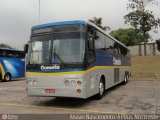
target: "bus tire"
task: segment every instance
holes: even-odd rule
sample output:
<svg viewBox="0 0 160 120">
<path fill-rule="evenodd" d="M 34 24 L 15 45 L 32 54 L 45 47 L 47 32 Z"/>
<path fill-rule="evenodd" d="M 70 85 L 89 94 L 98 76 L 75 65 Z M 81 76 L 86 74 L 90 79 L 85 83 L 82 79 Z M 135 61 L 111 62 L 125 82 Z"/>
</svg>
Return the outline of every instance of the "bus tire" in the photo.
<svg viewBox="0 0 160 120">
<path fill-rule="evenodd" d="M 99 84 L 99 92 L 96 96 L 96 99 L 99 100 L 103 98 L 105 90 L 105 84 L 103 83 L 105 83 L 103 78 L 101 78 Z"/>
<path fill-rule="evenodd" d="M 0 74 L 0 81 L 2 81 L 2 74 Z"/>
<path fill-rule="evenodd" d="M 128 73 L 125 73 L 124 81 L 122 83 L 124 86 L 128 81 L 129 77 Z"/>
<path fill-rule="evenodd" d="M 6 73 L 4 76 L 4 81 L 8 82 L 9 81 L 11 80 L 11 74 L 10 73 Z"/>
</svg>

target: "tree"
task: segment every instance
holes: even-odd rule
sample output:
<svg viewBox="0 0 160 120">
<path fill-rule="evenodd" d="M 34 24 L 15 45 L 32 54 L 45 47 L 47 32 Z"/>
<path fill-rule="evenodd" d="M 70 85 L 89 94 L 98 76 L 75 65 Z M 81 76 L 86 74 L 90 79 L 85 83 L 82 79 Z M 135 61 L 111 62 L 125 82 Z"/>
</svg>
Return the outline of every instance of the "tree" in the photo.
<svg viewBox="0 0 160 120">
<path fill-rule="evenodd" d="M 157 3 L 156 0 L 129 0 L 129 2 L 127 6 L 128 10 L 131 10 L 128 14 L 124 16 L 125 21 L 126 25 L 128 23 L 137 30 L 142 37 L 142 41 L 144 42 L 144 55 L 148 54 L 146 52 L 146 43 L 147 43 L 149 38 L 151 38 L 150 33 L 149 35 L 149 31 L 154 30 L 152 29 L 156 30 L 157 29 L 159 24 L 160 24 L 160 20 L 159 18 L 155 18 L 155 17 L 152 11 L 146 10 L 146 7 L 150 5 L 154 5 L 152 4 L 158 5 L 158 1 Z"/>
<path fill-rule="evenodd" d="M 140 36 L 134 28 L 130 28 L 124 29 L 120 28 L 120 29 L 110 32 L 111 36 L 112 36 L 127 46 L 131 46 L 140 44 L 142 41 L 141 37 L 143 36 Z"/>
<path fill-rule="evenodd" d="M 0 44 L 0 48 L 13 48 L 7 44 L 1 43 Z"/>
<path fill-rule="evenodd" d="M 160 53 L 160 39 L 158 39 L 157 41 L 156 39 L 157 49 Z"/>
<path fill-rule="evenodd" d="M 102 26 L 102 18 L 100 17 L 101 18 L 94 17 L 93 18 L 88 20 L 88 21 L 93 23 L 99 27 L 103 30 L 108 31 L 110 30 L 110 27 L 108 26 Z"/>
</svg>

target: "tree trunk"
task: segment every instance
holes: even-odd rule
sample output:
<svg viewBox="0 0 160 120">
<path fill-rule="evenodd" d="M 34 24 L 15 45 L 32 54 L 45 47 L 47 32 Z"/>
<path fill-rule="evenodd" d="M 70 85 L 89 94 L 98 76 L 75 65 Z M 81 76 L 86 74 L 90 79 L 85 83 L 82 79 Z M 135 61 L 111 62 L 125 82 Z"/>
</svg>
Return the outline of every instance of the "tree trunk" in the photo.
<svg viewBox="0 0 160 120">
<path fill-rule="evenodd" d="M 148 55 L 147 54 L 146 43 L 146 41 L 144 41 L 144 42 L 144 56 Z"/>
<path fill-rule="evenodd" d="M 153 43 L 153 53 L 154 57 L 156 55 L 156 51 L 155 44 L 157 43 Z"/>
<path fill-rule="evenodd" d="M 139 56 L 142 56 L 141 44 L 139 44 Z"/>
</svg>

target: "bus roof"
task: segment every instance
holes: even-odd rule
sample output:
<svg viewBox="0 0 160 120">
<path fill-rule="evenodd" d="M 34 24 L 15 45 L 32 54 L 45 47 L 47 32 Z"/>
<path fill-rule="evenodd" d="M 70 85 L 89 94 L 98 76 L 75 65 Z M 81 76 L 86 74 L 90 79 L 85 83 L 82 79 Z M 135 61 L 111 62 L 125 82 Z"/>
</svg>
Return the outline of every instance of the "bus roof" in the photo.
<svg viewBox="0 0 160 120">
<path fill-rule="evenodd" d="M 32 27 L 32 29 L 36 29 L 46 27 L 56 26 L 61 25 L 66 25 L 79 24 L 86 24 L 86 22 L 81 20 L 77 21 L 69 21 L 57 22 L 45 24 L 37 25 Z"/>
<path fill-rule="evenodd" d="M 113 37 L 105 32 L 100 28 L 94 24 L 90 22 L 87 22 L 82 20 L 79 20 L 75 21 L 68 21 L 56 22 L 52 23 L 44 24 L 37 25 L 32 27 L 32 30 L 40 28 L 48 27 L 61 25 L 65 25 L 80 24 L 84 24 L 84 25 L 88 24 L 102 32 L 102 33 L 106 35 L 110 38 L 123 46 L 128 49 L 126 46 Z"/>
<path fill-rule="evenodd" d="M 0 50 L 6 50 L 15 51 L 24 52 L 22 50 L 18 50 L 10 48 L 0 48 Z"/>
</svg>

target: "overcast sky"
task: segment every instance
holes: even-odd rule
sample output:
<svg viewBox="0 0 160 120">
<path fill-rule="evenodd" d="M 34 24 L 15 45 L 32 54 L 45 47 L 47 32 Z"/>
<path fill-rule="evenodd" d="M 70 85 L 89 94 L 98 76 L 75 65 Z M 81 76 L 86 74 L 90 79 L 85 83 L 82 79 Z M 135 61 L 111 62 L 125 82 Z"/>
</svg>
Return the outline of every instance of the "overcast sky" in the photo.
<svg viewBox="0 0 160 120">
<path fill-rule="evenodd" d="M 44 23 L 48 23 L 60 21 L 73 20 L 87 20 L 95 16 L 98 17 L 102 17 L 103 19 L 103 25 L 109 26 L 113 30 L 120 28 L 125 28 L 130 26 L 125 25 L 124 22 L 123 16 L 127 14 L 128 12 L 126 8 L 128 0 L 41 0 L 41 24 Z M 30 31 L 32 26 L 39 24 L 39 16 L 38 7 L 39 9 L 38 1 L 40 0 L 0 0 L 0 43 L 5 43 L 10 45 L 19 49 L 22 49 L 24 44 L 28 41 L 29 41 L 30 35 Z M 148 8 L 149 9 L 153 10 L 153 11 L 157 17 L 160 17 L 160 6 L 155 6 Z M 154 39 L 159 37 L 160 33 L 156 34 L 154 34 Z"/>
</svg>

